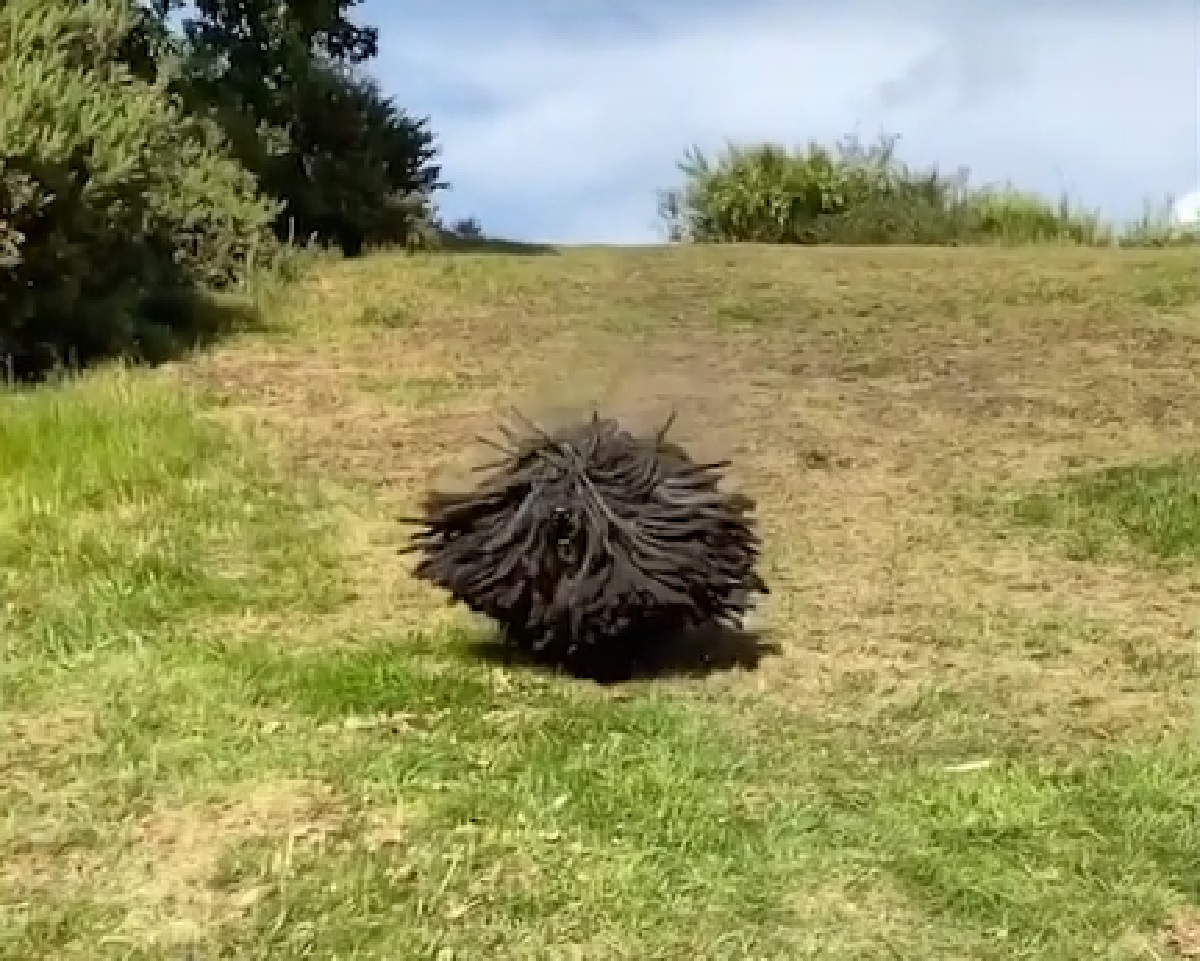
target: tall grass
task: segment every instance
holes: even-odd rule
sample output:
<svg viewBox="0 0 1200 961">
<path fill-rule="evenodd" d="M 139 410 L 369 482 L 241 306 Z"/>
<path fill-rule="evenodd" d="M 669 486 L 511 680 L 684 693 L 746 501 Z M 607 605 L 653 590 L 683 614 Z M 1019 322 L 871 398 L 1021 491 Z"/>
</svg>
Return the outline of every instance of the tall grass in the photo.
<svg viewBox="0 0 1200 961">
<path fill-rule="evenodd" d="M 1079 208 L 1065 196 L 1055 203 L 1033 192 L 1009 186 L 972 186 L 966 168 L 949 175 L 935 168 L 916 169 L 896 157 L 896 136 L 883 136 L 870 146 L 851 136 L 830 147 L 814 142 L 794 150 L 776 144 L 730 145 L 713 161 L 694 148 L 679 166 L 685 178 L 683 186 L 662 192 L 659 208 L 671 240 L 678 242 L 749 242 L 791 244 L 1009 244 L 1050 243 L 1156 246 L 1197 239 L 1172 229 L 1167 215 L 1148 212 L 1138 223 L 1123 227 L 1105 221 L 1099 214 Z"/>
</svg>

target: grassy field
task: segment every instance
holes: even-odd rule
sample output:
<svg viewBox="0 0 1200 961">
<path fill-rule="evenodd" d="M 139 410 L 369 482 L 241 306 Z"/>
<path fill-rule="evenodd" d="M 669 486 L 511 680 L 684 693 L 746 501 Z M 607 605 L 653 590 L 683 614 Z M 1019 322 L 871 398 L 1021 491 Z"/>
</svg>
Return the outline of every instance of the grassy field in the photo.
<svg viewBox="0 0 1200 961">
<path fill-rule="evenodd" d="M 720 248 L 394 256 L 324 264 L 268 301 L 264 328 L 158 372 L 111 372 L 0 398 L 0 957 L 8 959 L 853 959 L 884 958 L 1175 959 L 1200 957 L 1200 742 L 1197 728 L 1200 601 L 1200 277 L 1193 252 Z M 757 637 L 690 657 L 674 651 L 625 684 L 599 684 L 504 662 L 481 627 L 406 576 L 401 517 L 428 483 L 456 474 L 507 403 L 539 416 L 590 403 L 647 424 L 679 408 L 678 437 L 736 461 L 736 483 L 759 498 L 771 588 Z"/>
</svg>

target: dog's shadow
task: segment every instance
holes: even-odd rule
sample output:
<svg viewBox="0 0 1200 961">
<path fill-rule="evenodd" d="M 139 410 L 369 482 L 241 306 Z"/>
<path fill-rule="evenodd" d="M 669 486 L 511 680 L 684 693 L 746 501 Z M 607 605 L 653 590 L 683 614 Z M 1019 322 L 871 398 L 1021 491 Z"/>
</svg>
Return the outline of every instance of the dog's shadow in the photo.
<svg viewBox="0 0 1200 961">
<path fill-rule="evenodd" d="M 676 678 L 700 679 L 715 674 L 735 670 L 756 671 L 764 658 L 781 652 L 778 643 L 766 640 L 763 632 L 713 625 L 689 631 L 647 636 L 632 636 L 612 645 L 580 652 L 569 658 L 545 656 L 509 644 L 498 634 L 470 643 L 469 653 L 493 664 L 566 674 L 575 678 L 605 684 L 614 684 L 631 681 Z"/>
</svg>

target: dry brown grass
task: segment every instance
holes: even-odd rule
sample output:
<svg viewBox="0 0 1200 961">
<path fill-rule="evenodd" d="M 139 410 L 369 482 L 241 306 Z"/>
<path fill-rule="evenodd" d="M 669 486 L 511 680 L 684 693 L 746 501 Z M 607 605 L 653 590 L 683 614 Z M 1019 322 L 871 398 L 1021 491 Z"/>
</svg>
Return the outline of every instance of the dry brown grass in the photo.
<svg viewBox="0 0 1200 961">
<path fill-rule="evenodd" d="M 1200 958 L 1200 919 L 1195 911 L 1188 911 L 1173 918 L 1163 938 L 1164 944 L 1171 956 L 1185 959 Z"/>
<path fill-rule="evenodd" d="M 1113 654 L 1115 637 L 1180 659 L 1195 652 L 1194 574 L 1069 562 L 1053 549 L 1018 539 L 1002 540 L 953 509 L 953 496 L 979 484 L 1014 485 L 1054 477 L 1069 467 L 1159 456 L 1195 445 L 1200 404 L 1200 319 L 1184 253 L 843 250 L 573 251 L 532 258 L 438 257 L 340 264 L 322 268 L 276 313 L 280 334 L 223 348 L 185 372 L 277 437 L 300 463 L 367 486 L 390 513 L 403 510 L 427 483 L 461 468 L 473 434 L 488 430 L 506 403 L 538 414 L 596 403 L 632 420 L 654 421 L 679 408 L 679 435 L 702 449 L 734 457 L 737 481 L 758 497 L 769 546 L 770 622 L 784 652 L 756 678 L 735 680 L 801 710 L 824 712 L 835 692 L 854 689 L 873 712 L 910 702 L 933 684 L 998 692 L 1030 736 L 1051 736 L 1064 724 L 1096 737 L 1177 727 L 1190 721 L 1195 679 L 1143 674 Z M 360 534 L 365 603 L 410 619 L 445 611 L 440 601 L 394 573 L 397 536 L 385 523 Z"/>
<path fill-rule="evenodd" d="M 325 844 L 343 828 L 338 802 L 327 786 L 294 780 L 255 782 L 221 791 L 216 800 L 161 807 L 116 826 L 100 848 L 80 847 L 57 835 L 54 816 L 45 819 L 45 836 L 28 832 L 12 844 L 0 872 L 0 895 L 7 906 L 56 898 L 85 898 L 123 915 L 119 924 L 106 938 L 107 944 L 167 948 L 199 943 L 244 920 L 263 892 L 260 886 L 219 884 L 224 861 L 246 842 L 269 843 L 275 852 L 279 871 L 285 874 L 295 851 Z M 52 807 L 74 802 L 41 792 L 42 803 Z"/>
</svg>

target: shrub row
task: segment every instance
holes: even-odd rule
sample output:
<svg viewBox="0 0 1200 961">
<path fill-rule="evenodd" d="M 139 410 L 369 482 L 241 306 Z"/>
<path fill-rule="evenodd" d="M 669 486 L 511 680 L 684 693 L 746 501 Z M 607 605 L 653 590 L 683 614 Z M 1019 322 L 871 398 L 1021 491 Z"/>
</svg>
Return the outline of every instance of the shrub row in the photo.
<svg viewBox="0 0 1200 961">
<path fill-rule="evenodd" d="M 1164 221 L 1147 221 L 1121 232 L 1095 214 L 1077 209 L 1064 199 L 1055 204 L 1033 193 L 1008 188 L 972 187 L 965 169 L 948 176 L 937 169 L 915 169 L 896 158 L 896 137 L 884 137 L 869 147 L 849 137 L 831 149 L 816 142 L 795 150 L 772 144 L 730 146 L 713 161 L 695 149 L 680 163 L 684 186 L 663 193 L 659 206 L 672 240 L 696 242 L 748 242 L 790 244 L 949 244 L 1069 242 L 1077 244 L 1164 243 L 1191 238 L 1176 235 Z"/>
</svg>

